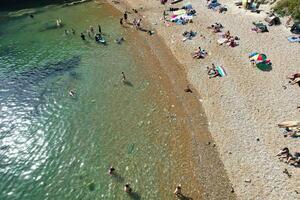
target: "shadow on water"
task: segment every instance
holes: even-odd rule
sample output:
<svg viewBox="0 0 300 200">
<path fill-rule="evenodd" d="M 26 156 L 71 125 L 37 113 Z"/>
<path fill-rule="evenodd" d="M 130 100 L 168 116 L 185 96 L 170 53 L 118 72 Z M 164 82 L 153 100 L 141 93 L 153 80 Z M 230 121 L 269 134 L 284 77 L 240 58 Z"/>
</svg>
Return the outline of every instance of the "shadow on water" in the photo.
<svg viewBox="0 0 300 200">
<path fill-rule="evenodd" d="M 50 63 L 40 67 L 36 67 L 20 73 L 15 75 L 16 76 L 12 76 L 12 79 L 18 82 L 22 82 L 35 83 L 49 77 L 51 77 L 63 74 L 70 71 L 79 66 L 81 60 L 80 56 L 73 56 L 71 58 L 54 63 Z"/>
<path fill-rule="evenodd" d="M 178 194 L 178 196 L 177 196 L 179 200 L 193 200 L 193 198 L 186 196 L 182 194 Z"/>
<path fill-rule="evenodd" d="M 120 183 L 122 183 L 126 180 L 119 174 L 116 173 L 112 175 L 112 178 L 116 181 Z"/>
<path fill-rule="evenodd" d="M 126 80 L 122 82 L 124 83 L 123 84 L 130 87 L 133 87 L 133 85 L 130 81 Z"/>
<path fill-rule="evenodd" d="M 141 197 L 137 192 L 133 192 L 129 194 L 130 198 L 134 200 L 140 200 L 141 198 Z"/>
<path fill-rule="evenodd" d="M 71 71 L 75 68 L 79 66 L 81 60 L 80 56 L 73 56 L 71 58 L 54 63 L 50 63 L 45 65 L 29 69 L 23 72 L 15 72 L 18 70 L 11 67 L 10 72 L 6 72 L 2 74 L 2 77 L 0 77 L 0 83 L 3 89 L 0 93 L 0 100 L 3 101 L 13 95 L 16 100 L 28 103 L 34 107 L 36 107 L 43 102 L 43 95 L 49 91 L 46 87 L 43 91 L 41 89 L 45 79 L 54 77 L 66 74 L 66 73 Z"/>
</svg>

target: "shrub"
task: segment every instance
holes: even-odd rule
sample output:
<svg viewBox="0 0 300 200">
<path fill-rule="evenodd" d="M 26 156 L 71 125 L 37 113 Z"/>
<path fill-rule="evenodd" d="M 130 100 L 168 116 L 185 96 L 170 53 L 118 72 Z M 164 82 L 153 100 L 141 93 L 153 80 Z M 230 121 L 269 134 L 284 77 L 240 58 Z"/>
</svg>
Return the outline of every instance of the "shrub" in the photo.
<svg viewBox="0 0 300 200">
<path fill-rule="evenodd" d="M 278 2 L 274 9 L 274 11 L 281 15 L 292 15 L 293 18 L 296 19 L 300 20 L 300 0 L 282 0 Z"/>
</svg>

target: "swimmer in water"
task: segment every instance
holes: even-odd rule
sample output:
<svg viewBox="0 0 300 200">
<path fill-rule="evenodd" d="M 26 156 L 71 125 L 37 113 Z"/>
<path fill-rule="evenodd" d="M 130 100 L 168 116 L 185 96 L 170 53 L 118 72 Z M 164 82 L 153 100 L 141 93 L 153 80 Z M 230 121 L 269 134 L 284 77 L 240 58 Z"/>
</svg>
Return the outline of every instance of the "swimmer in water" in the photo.
<svg viewBox="0 0 300 200">
<path fill-rule="evenodd" d="M 109 169 L 108 174 L 111 176 L 113 176 L 115 171 L 115 168 L 111 166 Z"/>
<path fill-rule="evenodd" d="M 85 40 L 85 36 L 82 32 L 80 36 L 82 39 L 83 40 Z"/>
<path fill-rule="evenodd" d="M 75 90 L 70 90 L 69 93 L 70 96 L 73 97 L 77 94 L 76 93 Z"/>
<path fill-rule="evenodd" d="M 124 192 L 128 193 L 128 194 L 132 193 L 132 188 L 131 188 L 129 183 L 125 184 L 124 188 Z"/>
<path fill-rule="evenodd" d="M 72 28 L 71 30 L 73 35 L 75 35 L 75 30 Z"/>
<path fill-rule="evenodd" d="M 118 44 L 120 44 L 124 41 L 125 41 L 123 37 L 119 38 L 118 38 L 114 41 Z"/>
<path fill-rule="evenodd" d="M 62 22 L 61 19 L 57 19 L 56 22 L 57 27 L 61 27 Z"/>
</svg>

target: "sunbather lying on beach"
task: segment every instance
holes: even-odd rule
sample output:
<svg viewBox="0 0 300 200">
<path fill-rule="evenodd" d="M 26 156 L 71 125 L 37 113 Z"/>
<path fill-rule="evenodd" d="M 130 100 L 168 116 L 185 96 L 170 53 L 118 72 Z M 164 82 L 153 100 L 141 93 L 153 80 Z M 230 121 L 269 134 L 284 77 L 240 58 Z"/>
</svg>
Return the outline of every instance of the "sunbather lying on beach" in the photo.
<svg viewBox="0 0 300 200">
<path fill-rule="evenodd" d="M 296 166 L 300 166 L 300 154 L 299 152 L 295 152 L 294 155 L 290 155 L 285 162 L 291 165 Z"/>
<path fill-rule="evenodd" d="M 209 78 L 214 78 L 218 76 L 220 76 L 220 74 L 218 70 L 217 70 L 215 65 L 212 63 L 212 67 L 211 68 L 207 67 L 207 73 L 209 76 Z"/>
<path fill-rule="evenodd" d="M 300 129 L 296 127 L 294 128 L 295 127 L 291 128 L 287 127 L 287 129 L 286 127 L 283 133 L 285 138 L 286 137 L 288 136 L 291 137 L 300 137 Z"/>
<path fill-rule="evenodd" d="M 300 72 L 296 73 L 295 73 L 287 76 L 288 79 L 295 80 L 295 79 L 300 77 Z"/>
<path fill-rule="evenodd" d="M 207 52 L 203 49 L 200 48 L 202 47 L 198 47 L 198 50 L 192 53 L 192 57 L 197 59 L 204 58 L 205 58 L 205 57 L 207 54 Z"/>
<path fill-rule="evenodd" d="M 222 24 L 218 23 L 214 23 L 216 24 L 212 24 L 212 25 L 206 28 L 211 29 L 212 29 L 214 33 L 222 32 L 221 31 L 222 27 L 223 28 Z"/>
<path fill-rule="evenodd" d="M 296 78 L 294 80 L 290 80 L 289 82 L 292 86 L 293 85 L 298 83 L 300 86 L 300 77 Z"/>
<path fill-rule="evenodd" d="M 230 38 L 228 41 L 228 46 L 233 47 L 237 46 L 238 44 L 235 40 L 234 38 Z"/>
<path fill-rule="evenodd" d="M 188 39 L 191 40 L 192 38 L 196 36 L 197 32 L 195 32 L 191 30 L 190 31 L 186 31 L 182 34 L 185 38 L 182 40 L 185 41 Z"/>
<path fill-rule="evenodd" d="M 281 150 L 280 151 L 276 156 L 278 156 L 280 160 L 286 160 L 286 163 L 290 158 L 291 160 L 292 155 L 290 153 L 289 149 L 286 147 Z"/>
</svg>

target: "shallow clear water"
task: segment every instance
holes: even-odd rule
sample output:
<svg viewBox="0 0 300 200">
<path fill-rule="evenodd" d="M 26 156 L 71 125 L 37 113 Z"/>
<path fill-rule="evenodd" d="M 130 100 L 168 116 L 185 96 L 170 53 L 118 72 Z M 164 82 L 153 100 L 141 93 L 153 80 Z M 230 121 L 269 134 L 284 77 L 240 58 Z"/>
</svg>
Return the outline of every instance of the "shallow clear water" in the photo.
<svg viewBox="0 0 300 200">
<path fill-rule="evenodd" d="M 172 191 L 176 183 L 185 178 L 174 174 L 177 163 L 169 146 L 179 134 L 180 124 L 176 119 L 175 114 L 168 110 L 169 106 L 167 91 L 144 70 L 150 67 L 146 61 L 151 56 L 148 51 L 136 43 L 129 30 L 121 28 L 118 23 L 120 14 L 105 4 L 87 3 L 71 7 L 51 6 L 39 9 L 33 20 L 29 16 L 5 19 L 0 22 L 0 173 L 0 199 L 20 199 L 24 200 L 59 199 L 173 199 Z M 79 33 L 85 30 L 92 24 L 96 30 L 99 23 L 108 41 L 108 46 L 99 45 L 89 38 L 86 43 L 79 38 Z M 126 182 L 130 182 L 135 192 L 133 196 L 124 195 L 123 186 Z M 106 172 L 111 164 L 115 167 L 120 177 L 109 177 Z M 114 43 L 114 39 L 122 35 L 129 40 L 120 45 Z M 124 85 L 121 81 L 121 71 L 126 73 L 131 84 Z M 57 18 L 61 18 L 65 26 L 59 29 L 53 27 Z M 64 29 L 76 29 L 76 35 L 64 35 Z M 78 94 L 71 98 L 68 93 L 69 89 L 75 89 Z"/>
</svg>

